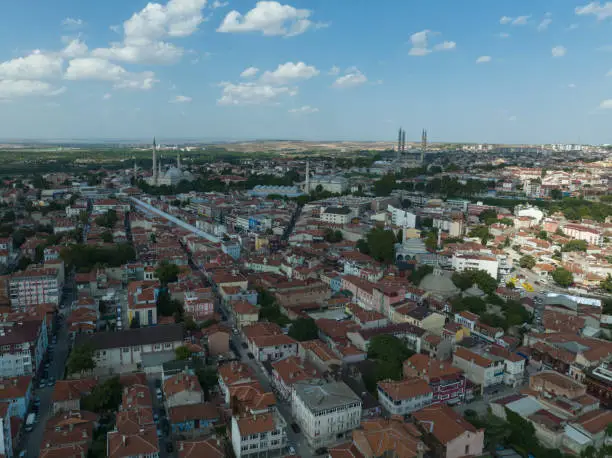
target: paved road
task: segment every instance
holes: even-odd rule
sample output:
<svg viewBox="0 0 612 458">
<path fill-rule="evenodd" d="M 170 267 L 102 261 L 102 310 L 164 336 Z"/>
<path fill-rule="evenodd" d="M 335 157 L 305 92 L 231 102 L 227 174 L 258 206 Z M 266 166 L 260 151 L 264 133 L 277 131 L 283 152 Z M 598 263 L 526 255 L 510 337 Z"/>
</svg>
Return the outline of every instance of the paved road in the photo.
<svg viewBox="0 0 612 458">
<path fill-rule="evenodd" d="M 148 384 L 152 399 L 153 405 L 153 413 L 159 415 L 159 421 L 161 422 L 160 410 L 163 409 L 163 404 L 158 401 L 156 394 L 156 387 L 154 378 L 148 378 L 147 382 Z M 159 446 L 160 450 L 159 457 L 162 458 L 170 458 L 174 456 L 173 453 L 167 453 L 167 443 L 172 441 L 171 439 L 164 435 L 162 431 L 162 435 L 159 438 Z M 162 430 L 161 425 L 159 422 L 156 429 Z"/>
<path fill-rule="evenodd" d="M 37 384 L 35 384 L 34 395 L 40 398 L 39 416 L 36 424 L 32 432 L 26 433 L 22 430 L 23 434 L 20 443 L 19 451 L 26 449 L 27 457 L 35 457 L 39 455 L 43 439 L 46 423 L 51 414 L 51 400 L 53 391 L 53 387 L 47 387 L 39 389 Z M 69 342 L 68 331 L 64 320 L 61 320 L 57 336 L 57 343 L 55 346 L 49 369 L 49 375 L 56 378 L 56 380 L 63 378 L 66 362 L 69 352 Z M 68 286 L 64 292 L 62 303 L 69 306 L 71 304 L 73 291 Z M 52 336 L 50 334 L 49 341 L 51 343 Z M 70 307 L 67 307 L 63 310 L 68 311 Z"/>
</svg>

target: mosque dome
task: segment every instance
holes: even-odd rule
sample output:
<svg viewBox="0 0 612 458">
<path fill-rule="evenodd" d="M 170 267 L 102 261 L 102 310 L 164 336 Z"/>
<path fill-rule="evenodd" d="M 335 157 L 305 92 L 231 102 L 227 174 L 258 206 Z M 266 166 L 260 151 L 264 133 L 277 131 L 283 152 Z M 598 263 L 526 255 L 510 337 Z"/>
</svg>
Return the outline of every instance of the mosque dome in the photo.
<svg viewBox="0 0 612 458">
<path fill-rule="evenodd" d="M 182 178 L 182 173 L 179 169 L 175 167 L 171 167 L 165 174 L 165 178 L 170 179 L 178 179 Z"/>
<path fill-rule="evenodd" d="M 419 285 L 420 288 L 434 295 L 444 297 L 451 297 L 458 294 L 461 291 L 456 287 L 452 281 L 450 273 L 437 268 L 434 272 L 425 276 L 421 281 Z"/>
</svg>

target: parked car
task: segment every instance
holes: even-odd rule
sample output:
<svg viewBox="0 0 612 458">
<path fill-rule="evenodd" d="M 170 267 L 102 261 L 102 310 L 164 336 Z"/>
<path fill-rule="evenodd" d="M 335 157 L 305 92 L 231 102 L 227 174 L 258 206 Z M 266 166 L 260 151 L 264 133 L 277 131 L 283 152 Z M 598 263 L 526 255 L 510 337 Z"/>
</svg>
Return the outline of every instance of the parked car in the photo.
<svg viewBox="0 0 612 458">
<path fill-rule="evenodd" d="M 293 446 L 289 446 L 288 450 L 288 454 L 291 455 L 296 455 L 296 452 L 294 447 Z"/>
<path fill-rule="evenodd" d="M 240 345 L 245 349 L 249 348 L 248 347 L 247 343 L 244 342 Z"/>
<path fill-rule="evenodd" d="M 47 382 L 46 378 L 42 378 L 39 382 L 39 389 L 45 388 L 47 386 Z"/>
<path fill-rule="evenodd" d="M 173 446 L 172 442 L 167 442 L 166 447 L 166 449 L 168 453 L 172 453 L 173 451 Z"/>
<path fill-rule="evenodd" d="M 301 432 L 301 430 L 298 424 L 294 422 L 292 424 L 291 422 L 291 427 L 296 434 L 302 433 Z"/>
<path fill-rule="evenodd" d="M 249 359 L 254 359 L 254 356 L 252 352 L 248 352 L 247 355 Z"/>
<path fill-rule="evenodd" d="M 318 456 L 327 454 L 328 453 L 328 449 L 325 447 L 321 447 L 315 450 L 315 454 Z"/>
<path fill-rule="evenodd" d="M 54 386 L 56 381 L 55 377 L 51 376 L 53 377 L 50 377 L 48 381 L 47 386 Z"/>
</svg>

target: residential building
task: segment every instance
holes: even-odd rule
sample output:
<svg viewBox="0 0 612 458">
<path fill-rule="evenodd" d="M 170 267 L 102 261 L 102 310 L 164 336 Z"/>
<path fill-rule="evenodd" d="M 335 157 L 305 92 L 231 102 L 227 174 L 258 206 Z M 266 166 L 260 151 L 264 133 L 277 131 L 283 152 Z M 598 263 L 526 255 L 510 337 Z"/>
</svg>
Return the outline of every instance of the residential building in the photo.
<svg viewBox="0 0 612 458">
<path fill-rule="evenodd" d="M 204 394 L 197 376 L 192 374 L 182 372 L 167 378 L 163 383 L 163 390 L 165 399 L 164 403 L 167 409 L 177 406 L 197 404 L 204 403 Z"/>
<path fill-rule="evenodd" d="M 33 391 L 32 376 L 28 375 L 3 379 L 0 383 L 0 403 L 7 403 L 9 406 L 9 416 L 24 419 L 26 415 Z"/>
<path fill-rule="evenodd" d="M 20 321 L 8 324 L 4 326 L 5 323 L 0 324 L 0 377 L 12 377 L 35 374 L 44 356 L 48 343 L 47 333 L 46 316 L 41 320 L 36 319 Z"/>
<path fill-rule="evenodd" d="M 181 325 L 165 325 L 159 326 L 139 328 L 113 332 L 102 332 L 91 335 L 81 335 L 76 338 L 75 345 L 90 343 L 96 351 L 95 356 L 97 369 L 103 368 L 112 373 L 125 372 L 134 372 L 143 361 L 143 356 L 166 352 L 174 359 L 174 350 L 183 344 L 183 329 Z"/>
<path fill-rule="evenodd" d="M 322 382 L 310 383 L 301 382 L 294 385 L 291 403 L 292 413 L 297 422 L 300 426 L 309 445 L 313 448 L 331 445 L 349 436 L 352 430 L 360 424 L 362 405 L 361 399 L 343 382 L 321 383 Z"/>
<path fill-rule="evenodd" d="M 283 333 L 278 325 L 269 323 L 258 323 L 243 328 L 243 332 L 247 340 L 249 349 L 255 356 L 258 361 L 274 361 L 286 358 L 290 356 L 297 356 L 298 348 L 298 342 Z"/>
<path fill-rule="evenodd" d="M 52 401 L 52 413 L 54 415 L 62 411 L 67 412 L 81 410 L 80 399 L 86 395 L 91 393 L 92 389 L 100 382 L 94 378 L 83 378 L 85 379 L 67 380 L 58 380 L 53 388 Z"/>
<path fill-rule="evenodd" d="M 491 386 L 503 383 L 504 377 L 504 363 L 501 359 L 496 361 L 482 356 L 467 349 L 462 347 L 457 347 L 453 356 L 453 366 L 457 367 L 463 370 L 466 378 L 475 384 L 480 386 L 482 390 Z"/>
<path fill-rule="evenodd" d="M 213 317 L 214 313 L 214 306 L 212 293 L 206 288 L 201 288 L 202 291 L 194 290 L 196 291 L 186 291 L 184 294 L 184 311 L 186 315 L 192 317 L 194 321 L 199 322 L 205 321 Z"/>
<path fill-rule="evenodd" d="M 205 440 L 182 440 L 177 442 L 177 448 L 178 458 L 223 458 L 226 456 L 222 441 L 222 440 L 216 437 L 212 437 Z"/>
<path fill-rule="evenodd" d="M 156 287 L 157 283 L 152 281 L 137 281 L 128 283 L 128 295 L 127 308 L 128 322 L 130 326 L 135 319 L 139 326 L 151 326 L 157 324 L 157 308 L 156 304 L 157 294 Z"/>
<path fill-rule="evenodd" d="M 406 415 L 429 405 L 432 403 L 433 391 L 426 381 L 417 377 L 413 377 L 398 381 L 382 381 L 377 383 L 378 398 L 384 408 L 392 415 Z"/>
<path fill-rule="evenodd" d="M 31 268 L 15 273 L 10 277 L 9 284 L 9 296 L 12 310 L 26 311 L 39 304 L 47 303 L 59 305 L 62 285 L 60 281 L 58 270 L 51 268 Z"/>
<path fill-rule="evenodd" d="M 598 410 L 587 413 L 566 424 L 564 430 L 563 445 L 576 454 L 581 456 L 587 447 L 601 448 L 606 443 L 608 435 L 606 434 L 607 430 L 612 424 L 612 411 L 608 410 Z"/>
<path fill-rule="evenodd" d="M 469 456 L 478 456 L 483 453 L 484 445 L 484 429 L 477 429 L 452 409 L 447 406 L 438 405 L 427 407 L 412 414 L 417 424 L 423 432 L 423 440 L 436 458 L 457 458 Z"/>
<path fill-rule="evenodd" d="M 562 230 L 564 234 L 574 239 L 586 241 L 588 244 L 593 245 L 600 246 L 603 242 L 603 234 L 599 230 L 583 225 L 569 223 L 562 226 Z"/>
<path fill-rule="evenodd" d="M 160 450 L 155 425 L 145 425 L 134 434 L 122 434 L 118 431 L 112 431 L 107 434 L 107 454 L 108 458 L 159 458 Z"/>
<path fill-rule="evenodd" d="M 214 431 L 214 426 L 220 422 L 220 413 L 214 404 L 210 403 L 198 403 L 196 404 L 191 404 L 175 406 L 168 409 L 168 419 L 170 426 L 173 435 L 180 435 L 190 437 L 198 437 L 210 434 Z"/>
<path fill-rule="evenodd" d="M 10 404 L 3 402 L 0 405 L 0 456 L 8 458 L 13 458 L 13 449 L 12 436 L 10 416 Z"/>
<path fill-rule="evenodd" d="M 232 309 L 235 317 L 236 327 L 241 330 L 243 327 L 248 326 L 257 322 L 259 318 L 259 308 L 245 300 L 242 301 L 238 301 L 231 304 Z"/>
<path fill-rule="evenodd" d="M 306 381 L 318 380 L 323 377 L 312 364 L 296 356 L 292 356 L 271 364 L 272 368 L 271 379 L 278 390 L 280 396 L 285 399 L 290 399 L 292 395 L 293 387 L 297 382 Z"/>
<path fill-rule="evenodd" d="M 321 210 L 320 218 L 323 222 L 333 224 L 343 225 L 347 224 L 351 221 L 352 217 L 352 212 L 350 208 L 346 207 L 328 207 Z"/>
<path fill-rule="evenodd" d="M 499 264 L 496 257 L 483 254 L 469 253 L 454 253 L 451 260 L 452 266 L 455 271 L 462 272 L 466 270 L 482 270 L 488 273 L 492 278 L 497 279 L 498 277 L 498 272 Z"/>
<path fill-rule="evenodd" d="M 589 371 L 585 375 L 584 383 L 586 384 L 588 393 L 598 399 L 603 407 L 610 409 L 612 406 L 612 361 L 603 362 L 603 363 Z"/>
<path fill-rule="evenodd" d="M 231 423 L 231 435 L 232 447 L 236 458 L 279 453 L 287 446 L 286 422 L 275 408 L 271 412 L 241 416 L 232 416 Z"/>
<path fill-rule="evenodd" d="M 362 420 L 360 427 L 353 431 L 351 445 L 359 454 L 336 454 L 340 447 L 329 450 L 331 458 L 351 457 L 376 458 L 390 456 L 406 458 L 423 458 L 427 448 L 421 439 L 421 433 L 413 424 L 409 423 L 398 417 L 393 417 L 389 419 L 381 418 L 374 418 Z"/>
<path fill-rule="evenodd" d="M 416 214 L 406 210 L 389 205 L 387 209 L 391 216 L 391 221 L 394 226 L 412 228 L 416 228 Z"/>
<path fill-rule="evenodd" d="M 466 391 L 466 381 L 462 370 L 452 365 L 450 362 L 433 359 L 426 355 L 420 354 L 415 354 L 403 363 L 403 371 L 404 377 L 420 377 L 427 382 L 432 390 L 432 404 L 444 403 L 447 404 L 455 404 L 465 399 Z"/>
</svg>

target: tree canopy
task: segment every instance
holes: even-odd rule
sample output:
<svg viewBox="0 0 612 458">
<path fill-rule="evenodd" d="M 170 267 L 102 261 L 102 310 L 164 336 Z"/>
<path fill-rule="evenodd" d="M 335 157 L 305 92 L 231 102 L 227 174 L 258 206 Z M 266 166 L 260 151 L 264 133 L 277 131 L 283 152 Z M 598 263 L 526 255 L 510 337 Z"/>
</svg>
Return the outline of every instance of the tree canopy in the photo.
<svg viewBox="0 0 612 458">
<path fill-rule="evenodd" d="M 116 211 L 111 209 L 104 214 L 96 217 L 95 222 L 99 225 L 107 228 L 112 229 L 118 220 L 118 217 Z"/>
<path fill-rule="evenodd" d="M 177 317 L 182 315 L 183 309 L 182 304 L 177 299 L 172 299 L 169 293 L 166 289 L 161 289 L 158 294 L 156 306 L 157 306 L 157 311 L 160 316 L 172 316 Z"/>
<path fill-rule="evenodd" d="M 125 243 L 122 243 L 111 246 L 93 246 L 81 244 L 74 244 L 62 249 L 60 252 L 61 257 L 67 265 L 75 268 L 79 271 L 90 271 L 95 265 L 105 265 L 111 267 L 118 267 L 135 259 L 135 253 L 134 248 L 130 245 Z"/>
<path fill-rule="evenodd" d="M 557 268 L 552 274 L 553 279 L 558 285 L 563 287 L 567 287 L 571 286 L 574 282 L 573 274 L 564 268 Z"/>
<path fill-rule="evenodd" d="M 475 283 L 485 294 L 493 294 L 497 288 L 498 284 L 497 280 L 490 276 L 486 271 L 480 270 L 468 270 L 461 272 L 454 272 L 451 278 L 456 287 L 464 291 L 471 287 Z"/>
<path fill-rule="evenodd" d="M 392 263 L 394 259 L 394 254 L 396 239 L 395 233 L 390 230 L 385 230 L 381 228 L 374 228 L 366 235 L 366 240 L 369 254 L 375 259 L 381 262 L 388 263 Z"/>
<path fill-rule="evenodd" d="M 534 257 L 530 255 L 525 255 L 521 257 L 519 261 L 519 265 L 523 268 L 531 269 L 536 265 L 536 261 Z"/>
<path fill-rule="evenodd" d="M 176 360 L 186 360 L 190 358 L 191 356 L 191 351 L 185 346 L 180 346 L 175 349 L 175 354 Z"/>
<path fill-rule="evenodd" d="M 587 248 L 587 242 L 582 240 L 572 240 L 563 245 L 562 250 L 564 252 L 568 252 L 579 251 L 586 252 Z"/>
<path fill-rule="evenodd" d="M 81 400 L 81 409 L 95 413 L 102 414 L 117 411 L 122 399 L 122 385 L 118 376 L 116 376 L 97 385 L 92 389 L 91 393 L 85 396 Z"/>
<path fill-rule="evenodd" d="M 158 279 L 163 286 L 167 286 L 169 282 L 170 283 L 176 282 L 178 280 L 178 276 L 180 272 L 180 268 L 175 264 L 170 263 L 166 260 L 161 261 L 156 270 L 155 273 Z"/>
<path fill-rule="evenodd" d="M 318 329 L 316 325 L 315 320 L 311 318 L 299 318 L 293 322 L 289 329 L 288 335 L 298 341 L 302 341 L 313 340 L 318 338 Z"/>
<path fill-rule="evenodd" d="M 97 366 L 94 359 L 95 349 L 91 344 L 86 343 L 74 347 L 70 353 L 66 366 L 68 374 L 81 373 L 92 370 Z"/>
</svg>

